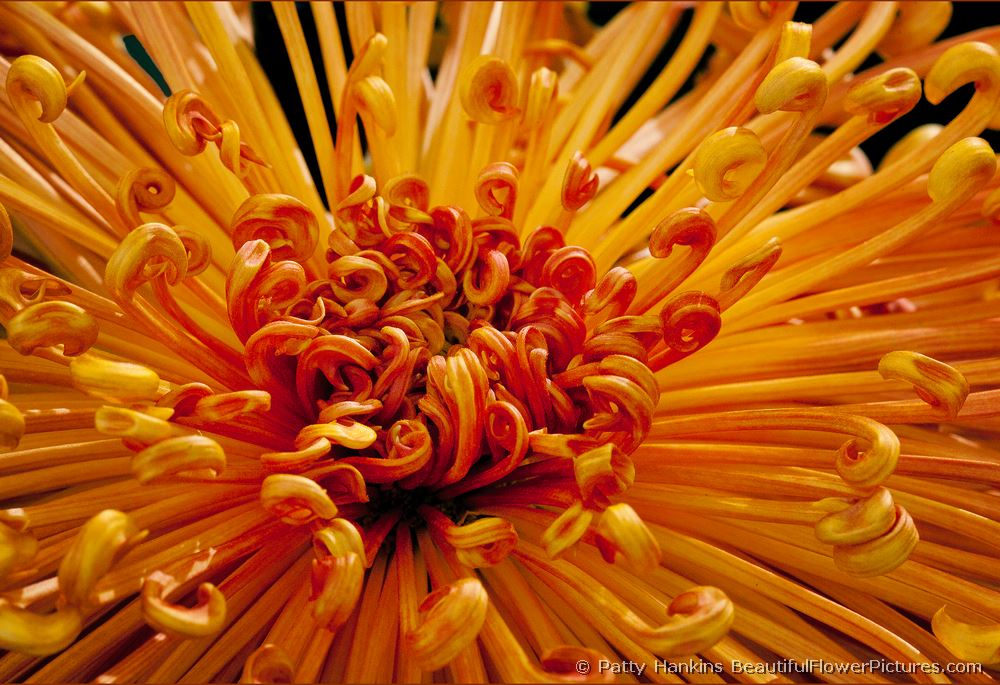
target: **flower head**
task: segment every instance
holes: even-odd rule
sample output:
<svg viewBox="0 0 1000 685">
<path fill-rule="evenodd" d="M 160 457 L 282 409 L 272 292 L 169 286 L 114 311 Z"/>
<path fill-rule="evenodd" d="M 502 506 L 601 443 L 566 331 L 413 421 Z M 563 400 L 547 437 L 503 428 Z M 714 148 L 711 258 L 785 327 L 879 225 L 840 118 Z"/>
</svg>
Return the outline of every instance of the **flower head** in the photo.
<svg viewBox="0 0 1000 685">
<path fill-rule="evenodd" d="M 956 661 L 1000 663 L 996 421 L 1000 412 L 996 317 L 998 179 L 994 151 L 979 134 L 1000 122 L 1000 33 L 995 28 L 935 42 L 950 20 L 950 4 L 841 3 L 811 24 L 794 21 L 795 3 L 632 3 L 598 30 L 574 3 L 273 4 L 318 163 L 312 178 L 254 51 L 245 6 L 197 2 L 8 4 L 1 7 L 4 97 L 0 107 L 0 317 L 8 334 L 0 356 L 0 621 L 0 677 L 41 681 L 415 682 L 429 680 L 543 682 L 613 679 L 605 664 L 687 659 L 732 677 L 780 656 L 807 670 L 879 656 L 925 673 Z M 914 129 L 874 168 L 859 147 L 925 98 L 935 104 L 970 82 L 975 94 L 947 125 Z M 137 36 L 167 83 L 165 96 L 122 47 L 122 35 Z M 635 87 L 674 33 L 681 42 L 648 83 Z M 310 51 L 306 13 L 319 37 Z"/>
</svg>

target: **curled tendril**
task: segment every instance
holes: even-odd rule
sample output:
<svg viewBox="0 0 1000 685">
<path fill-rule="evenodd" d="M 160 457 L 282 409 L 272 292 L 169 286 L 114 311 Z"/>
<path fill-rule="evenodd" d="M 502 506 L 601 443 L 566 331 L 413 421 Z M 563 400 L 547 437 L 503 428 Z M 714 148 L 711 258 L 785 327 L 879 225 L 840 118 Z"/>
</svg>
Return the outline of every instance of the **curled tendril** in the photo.
<svg viewBox="0 0 1000 685">
<path fill-rule="evenodd" d="M 352 256 L 340 257 L 329 265 L 328 272 L 334 294 L 344 303 L 357 299 L 376 301 L 380 300 L 385 294 L 388 288 L 388 280 L 384 271 L 378 263 L 364 257 Z"/>
<path fill-rule="evenodd" d="M 70 605 L 85 606 L 89 604 L 95 586 L 113 565 L 146 537 L 148 531 L 140 531 L 129 516 L 119 511 L 108 509 L 92 517 L 81 527 L 62 560 L 58 573 L 60 593 Z"/>
<path fill-rule="evenodd" d="M 345 519 L 336 519 L 327 526 L 314 533 L 314 549 L 317 557 L 313 559 L 311 575 L 312 591 L 310 599 L 313 603 L 312 612 L 315 619 L 329 630 L 336 632 L 347 622 L 360 596 L 363 584 L 366 558 L 364 544 L 356 527 Z"/>
<path fill-rule="evenodd" d="M 933 202 L 953 202 L 957 204 L 967 202 L 992 179 L 996 171 L 996 157 L 990 145 L 982 138 L 970 137 L 962 140 L 949 147 L 934 164 L 928 177 L 928 194 Z"/>
<path fill-rule="evenodd" d="M 133 363 L 113 361 L 96 357 L 88 352 L 73 359 L 70 364 L 70 370 L 74 386 L 83 392 L 106 400 L 127 403 L 153 400 L 160 394 L 160 380 L 158 375 L 147 367 Z"/>
<path fill-rule="evenodd" d="M 952 14 L 951 2 L 930 1 L 917 3 L 899 3 L 896 20 L 890 29 L 878 44 L 878 51 L 882 54 L 890 57 L 914 51 L 930 44 L 943 32 L 950 22 Z"/>
<path fill-rule="evenodd" d="M 297 525 L 304 525 L 318 519 L 328 520 L 337 517 L 337 508 L 326 491 L 319 484 L 307 477 L 291 474 L 273 474 L 265 478 L 261 486 L 260 500 L 263 507 L 286 523 Z"/>
<path fill-rule="evenodd" d="M 895 351 L 882 356 L 877 369 L 884 379 L 902 380 L 913 384 L 917 395 L 930 405 L 941 410 L 942 415 L 947 418 L 953 418 L 957 416 L 970 390 L 968 382 L 962 374 L 949 365 L 915 352 Z"/>
<path fill-rule="evenodd" d="M 775 65 L 755 92 L 754 103 L 760 113 L 767 114 L 777 111 L 798 112 L 820 109 L 825 102 L 828 90 L 828 81 L 825 73 L 815 62 L 801 57 L 792 57 Z"/>
<path fill-rule="evenodd" d="M 593 518 L 593 511 L 584 508 L 582 502 L 576 501 L 566 509 L 546 528 L 541 537 L 541 541 L 545 548 L 547 555 L 551 558 L 556 558 L 563 552 L 578 542 L 588 530 Z"/>
<path fill-rule="evenodd" d="M 444 206 L 433 208 L 430 212 L 432 223 L 420 226 L 418 232 L 432 245 L 437 245 L 437 251 L 452 274 L 457 274 L 465 270 L 475 257 L 472 223 L 465 211 L 458 207 Z"/>
<path fill-rule="evenodd" d="M 450 547 L 454 548 L 456 557 L 460 563 L 475 568 L 493 566 L 501 562 L 517 544 L 518 536 L 512 524 L 505 519 L 493 517 L 482 518 L 461 526 L 455 524 L 437 509 L 429 506 L 421 506 L 418 511 L 426 519 L 431 530 Z"/>
<path fill-rule="evenodd" d="M 462 279 L 462 289 L 471 304 L 484 305 L 496 304 L 507 292 L 510 281 L 510 265 L 503 253 L 498 250 L 489 250 L 480 256 Z"/>
<path fill-rule="evenodd" d="M 187 254 L 187 269 L 184 277 L 190 278 L 205 271 L 211 263 L 212 253 L 210 244 L 205 236 L 185 226 L 175 226 L 174 230 L 181 242 Z"/>
<path fill-rule="evenodd" d="M 553 251 L 543 265 L 540 282 L 543 287 L 551 287 L 563 294 L 568 302 L 575 305 L 581 302 L 585 294 L 595 288 L 596 282 L 596 264 L 587 250 L 574 246 L 566 246 Z"/>
<path fill-rule="evenodd" d="M 569 163 L 563 181 L 561 200 L 562 206 L 569 211 L 577 211 L 589 202 L 596 195 L 600 180 L 580 151 L 575 151 Z"/>
<path fill-rule="evenodd" d="M 660 313 L 664 341 L 669 348 L 681 356 L 686 356 L 702 348 L 714 339 L 721 328 L 720 306 L 716 299 L 700 291 L 690 291 L 673 296 L 666 303 Z"/>
<path fill-rule="evenodd" d="M 996 90 L 1000 87 L 1000 57 L 995 49 L 988 44 L 976 41 L 961 42 L 949 48 L 937 59 L 924 79 L 924 93 L 928 101 L 935 105 L 962 86 L 969 83 L 975 83 L 977 94 L 966 108 L 985 107 L 978 94 L 989 92 L 992 96 L 986 107 L 995 107 Z M 998 115 L 991 114 L 990 127 L 996 128 Z"/>
<path fill-rule="evenodd" d="M 240 140 L 239 128 L 234 121 L 222 121 L 207 102 L 196 93 L 185 89 L 173 93 L 164 104 L 163 117 L 168 139 L 183 155 L 192 156 L 202 153 L 209 141 L 219 146 L 220 158 L 228 169 L 241 178 L 248 172 L 247 163 L 267 166 L 248 144 Z"/>
<path fill-rule="evenodd" d="M 822 518 L 816 525 L 815 531 L 817 539 L 831 545 L 866 542 L 885 533 L 895 523 L 895 505 L 890 491 L 880 486 L 872 494 L 865 497 L 852 500 L 837 498 L 831 498 L 818 502 L 819 509 L 832 512 Z"/>
<path fill-rule="evenodd" d="M 908 512 L 897 504 L 894 509 L 894 519 L 889 529 L 874 539 L 862 543 L 837 545 L 833 548 L 833 560 L 837 567 L 847 573 L 858 576 L 872 576 L 885 574 L 898 567 L 907 559 L 919 540 L 917 529 Z"/>
<path fill-rule="evenodd" d="M 144 223 L 139 212 L 157 213 L 168 206 L 175 196 L 176 186 L 173 178 L 161 169 L 144 167 L 131 170 L 118 181 L 116 196 L 116 205 L 119 212 L 128 225 L 135 227 Z"/>
<path fill-rule="evenodd" d="M 349 71 L 349 76 L 356 79 L 364 78 L 376 72 L 380 67 L 388 46 L 388 40 L 385 35 L 377 32 L 371 35 L 360 48 L 354 58 Z"/>
<path fill-rule="evenodd" d="M 961 621 L 951 615 L 947 606 L 941 608 L 933 615 L 931 623 L 933 633 L 950 652 L 962 660 L 990 665 L 1000 664 L 1000 623 L 980 621 L 973 622 Z"/>
<path fill-rule="evenodd" d="M 640 385 L 627 378 L 611 375 L 599 375 L 583 379 L 583 384 L 587 391 L 591 404 L 593 415 L 582 424 L 586 432 L 593 435 L 609 431 L 619 434 L 612 438 L 626 453 L 630 453 L 640 444 L 650 430 L 655 403 Z"/>
<path fill-rule="evenodd" d="M 584 310 L 588 317 L 594 317 L 587 322 L 596 324 L 598 320 L 604 320 L 622 315 L 628 310 L 637 292 L 637 282 L 634 275 L 625 267 L 616 266 L 608 270 L 591 291 L 585 295 L 584 304 Z"/>
<path fill-rule="evenodd" d="M 478 456 L 478 451 L 483 431 L 483 421 L 488 383 L 484 369 L 475 353 L 468 349 L 460 349 L 443 361 L 442 368 L 428 365 L 428 385 L 441 397 L 448 409 L 455 432 L 454 456 L 448 469 L 442 477 L 439 485 L 443 486 L 457 482 L 466 476 Z M 432 371 L 436 372 L 432 378 Z"/>
<path fill-rule="evenodd" d="M 134 476 L 141 483 L 149 483 L 168 476 L 188 474 L 194 475 L 206 471 L 214 478 L 225 469 L 226 463 L 225 453 L 220 445 L 209 437 L 198 435 L 189 435 L 170 438 L 156 443 L 144 449 L 132 458 L 131 469 Z"/>
<path fill-rule="evenodd" d="M 461 74 L 459 82 L 459 92 L 461 101 L 466 114 L 475 121 L 485 124 L 498 124 L 511 119 L 519 114 L 518 106 L 519 90 L 516 75 L 508 63 L 501 59 L 490 55 L 481 55 L 473 60 Z"/>
<path fill-rule="evenodd" d="M 480 173 L 475 186 L 475 196 L 481 208 L 491 216 L 499 216 L 506 219 L 512 219 L 517 198 L 518 182 L 518 173 L 514 166 L 506 162 L 497 162 L 484 167 Z"/>
<path fill-rule="evenodd" d="M 216 634 L 225 626 L 227 611 L 226 599 L 220 590 L 211 583 L 203 583 L 198 587 L 197 594 L 198 604 L 194 607 L 190 608 L 168 602 L 164 597 L 169 594 L 175 585 L 174 579 L 156 571 L 144 579 L 141 596 L 141 604 L 143 617 L 147 623 L 159 631 L 188 638 L 199 638 Z"/>
<path fill-rule="evenodd" d="M 382 195 L 391 206 L 411 208 L 425 213 L 429 207 L 429 187 L 426 181 L 417 174 L 404 174 L 390 179 L 383 185 Z"/>
<path fill-rule="evenodd" d="M 393 235 L 384 242 L 380 249 L 380 254 L 384 255 L 395 267 L 394 278 L 398 290 L 414 290 L 427 284 L 435 277 L 438 265 L 437 258 L 431 245 L 426 238 L 415 232 L 407 232 Z"/>
<path fill-rule="evenodd" d="M 371 75 L 355 81 L 352 86 L 352 90 L 355 106 L 363 117 L 370 117 L 373 122 L 389 136 L 394 135 L 397 124 L 397 111 L 395 98 L 391 89 L 384 79 L 378 76 Z"/>
<path fill-rule="evenodd" d="M 80 610 L 75 607 L 68 606 L 49 614 L 42 614 L 15 606 L 4 599 L 0 599 L 0 648 L 31 656 L 48 656 L 61 651 L 74 642 L 83 628 L 83 622 Z"/>
<path fill-rule="evenodd" d="M 119 302 L 131 302 L 135 292 L 142 284 L 161 276 L 171 285 L 176 285 L 187 274 L 187 250 L 176 233 L 168 226 L 158 223 L 147 223 L 132 230 L 125 238 L 109 259 L 105 272 L 105 282 L 109 291 Z"/>
<path fill-rule="evenodd" d="M 29 355 L 39 348 L 47 348 L 63 345 L 63 355 L 72 357 L 84 353 L 94 345 L 98 336 L 98 325 L 92 316 L 79 306 L 65 301 L 47 301 L 33 304 L 19 312 L 6 323 L 7 339 L 11 347 L 23 355 Z"/>
<path fill-rule="evenodd" d="M 23 117 L 37 118 L 41 123 L 53 123 L 66 108 L 69 95 L 84 79 L 85 73 L 81 72 L 68 87 L 62 76 L 54 66 L 43 58 L 33 55 L 22 55 L 11 63 L 7 73 L 6 86 L 8 96 L 14 109 Z M 40 107 L 40 111 L 30 109 L 35 102 Z"/>
<path fill-rule="evenodd" d="M 267 643 L 256 649 L 247 657 L 241 677 L 240 682 L 248 684 L 264 684 L 293 683 L 295 676 L 295 667 L 287 652 L 279 646 L 271 643 Z"/>
<path fill-rule="evenodd" d="M 248 197 L 235 212 L 230 223 L 230 229 L 234 246 L 238 250 L 247 242 L 259 239 L 267 243 L 275 260 L 291 260 L 302 262 L 311 257 L 316 247 L 319 231 L 316 217 L 310 209 L 294 197 L 278 194 L 258 194 Z"/>
<path fill-rule="evenodd" d="M 479 634 L 485 620 L 489 603 L 487 592 L 477 578 L 462 578 L 450 584 L 438 588 L 427 596 L 419 606 L 421 618 L 418 626 L 403 635 L 404 647 L 424 670 L 431 671 L 441 668 L 450 662 Z"/>
<path fill-rule="evenodd" d="M 130 439 L 145 445 L 152 444 L 171 437 L 175 432 L 175 425 L 164 419 L 147 413 L 122 407 L 104 406 L 97 410 L 95 414 L 95 429 L 103 435 Z"/>
<path fill-rule="evenodd" d="M 726 310 L 752 290 L 777 262 L 782 252 L 782 247 L 777 238 L 771 238 L 760 247 L 729 268 L 724 274 L 721 280 L 719 293 L 716 298 L 721 311 Z"/>
<path fill-rule="evenodd" d="M 544 67 L 532 72 L 527 97 L 527 102 L 522 120 L 522 125 L 526 131 L 534 131 L 540 127 L 549 113 L 558 93 L 558 77 L 556 73 Z"/>
<path fill-rule="evenodd" d="M 614 444 L 606 444 L 578 455 L 573 460 L 574 475 L 583 501 L 592 506 L 604 507 L 609 506 L 611 497 L 624 493 L 634 483 L 635 469 L 630 458 Z"/>
<path fill-rule="evenodd" d="M 659 545 L 646 525 L 630 505 L 622 502 L 610 506 L 602 513 L 598 521 L 596 533 L 597 546 L 608 563 L 614 563 L 617 555 L 620 555 L 634 572 L 645 574 L 652 573 L 659 567 L 662 555 Z"/>
<path fill-rule="evenodd" d="M 651 625 L 611 593 L 595 592 L 592 579 L 572 565 L 559 561 L 550 561 L 527 549 L 518 549 L 518 559 L 576 590 L 619 626 L 626 635 L 654 653 L 666 657 L 693 654 L 712 647 L 728 632 L 735 616 L 733 604 L 721 590 L 707 586 L 696 586 L 676 596 L 667 609 L 667 621 L 661 625 Z"/>
<path fill-rule="evenodd" d="M 221 121 L 216 113 L 199 95 L 189 90 L 183 90 L 175 93 L 164 102 L 164 122 L 169 139 L 182 154 L 192 156 L 201 153 L 207 145 L 206 134 L 220 129 Z"/>
<path fill-rule="evenodd" d="M 649 252 L 654 258 L 663 259 L 669 258 L 676 246 L 688 247 L 682 261 L 661 269 L 655 278 L 653 286 L 639 298 L 636 309 L 642 313 L 668 295 L 691 275 L 707 257 L 716 241 L 716 226 L 710 215 L 703 210 L 693 207 L 676 210 L 660 222 L 653 231 L 649 241 Z"/>
<path fill-rule="evenodd" d="M 707 137 L 701 144 L 695 154 L 692 165 L 694 178 L 701 192 L 711 201 L 726 201 L 735 199 L 741 196 L 762 171 L 767 161 L 767 154 L 758 136 L 750 129 L 738 127 L 729 127 Z"/>
<path fill-rule="evenodd" d="M 894 68 L 853 85 L 848 89 L 844 102 L 844 109 L 849 113 L 856 116 L 867 116 L 869 121 L 875 124 L 886 124 L 909 112 L 919 102 L 922 92 L 920 79 L 912 70 L 905 68 Z"/>
</svg>

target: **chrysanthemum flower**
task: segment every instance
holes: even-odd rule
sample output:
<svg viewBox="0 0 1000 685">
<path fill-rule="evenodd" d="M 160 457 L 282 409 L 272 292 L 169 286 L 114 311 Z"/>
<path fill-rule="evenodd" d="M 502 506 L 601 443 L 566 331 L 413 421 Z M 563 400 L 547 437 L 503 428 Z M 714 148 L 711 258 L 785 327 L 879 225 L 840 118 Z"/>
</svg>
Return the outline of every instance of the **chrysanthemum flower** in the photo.
<svg viewBox="0 0 1000 685">
<path fill-rule="evenodd" d="M 5 681 L 510 682 L 635 678 L 663 681 L 991 681 L 972 665 L 1000 663 L 1000 464 L 999 189 L 994 152 L 979 135 L 1000 123 L 1000 28 L 935 42 L 951 17 L 949 3 L 840 3 L 811 25 L 793 21 L 794 3 L 632 4 L 595 30 L 574 3 L 318 3 L 309 7 L 319 38 L 312 54 L 295 4 L 273 5 L 319 164 L 313 179 L 255 54 L 245 10 L 225 3 L 11 3 L 1 6 L 0 316 L 6 331 L 0 388 L 0 678 Z M 915 128 L 874 168 L 858 146 L 926 99 L 937 104 L 970 82 L 976 92 L 949 123 Z M 169 96 L 126 53 L 121 36 L 136 35 L 163 76 Z M 669 39 L 677 46 L 636 97 L 628 97 Z"/>
</svg>

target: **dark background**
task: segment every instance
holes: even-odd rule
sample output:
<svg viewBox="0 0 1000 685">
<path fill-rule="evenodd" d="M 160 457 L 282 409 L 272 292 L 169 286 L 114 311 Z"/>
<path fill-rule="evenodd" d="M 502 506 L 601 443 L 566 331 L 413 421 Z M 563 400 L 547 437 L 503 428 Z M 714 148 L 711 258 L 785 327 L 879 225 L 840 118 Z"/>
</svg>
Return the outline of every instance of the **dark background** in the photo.
<svg viewBox="0 0 1000 685">
<path fill-rule="evenodd" d="M 293 73 L 272 11 L 268 3 L 253 3 L 257 51 L 261 62 L 273 83 L 317 182 L 319 175 Z M 864 143 L 862 147 L 876 166 L 891 145 L 911 129 L 926 123 L 947 123 L 961 111 L 973 93 L 973 86 L 967 85 L 935 107 L 923 98 L 913 111 L 887 127 Z M 941 38 L 957 35 L 1000 22 L 1000 2 L 955 2 L 951 23 Z M 682 37 L 691 15 L 689 10 L 630 98 L 625 103 L 619 115 L 629 107 L 665 65 Z M 327 109 L 332 129 L 334 124 L 321 61 L 311 13 L 305 3 L 300 3 L 299 14 L 309 43 L 321 88 L 327 95 Z M 588 16 L 597 24 L 604 24 L 625 7 L 627 3 L 613 2 L 590 2 Z M 795 20 L 813 22 L 832 6 L 833 2 L 803 2 L 797 8 Z M 981 134 L 996 150 L 1000 145 L 1000 133 L 987 131 Z M 337 2 L 337 13 L 343 36 L 347 35 L 342 5 Z M 872 56 L 858 69 L 863 70 L 879 63 L 878 56 Z"/>
</svg>

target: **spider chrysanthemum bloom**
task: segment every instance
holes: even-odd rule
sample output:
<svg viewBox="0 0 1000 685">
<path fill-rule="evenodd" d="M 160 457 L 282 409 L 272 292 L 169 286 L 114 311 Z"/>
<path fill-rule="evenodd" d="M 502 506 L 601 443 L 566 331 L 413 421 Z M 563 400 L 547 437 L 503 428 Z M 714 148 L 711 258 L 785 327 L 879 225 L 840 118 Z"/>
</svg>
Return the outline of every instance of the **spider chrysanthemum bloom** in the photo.
<svg viewBox="0 0 1000 685">
<path fill-rule="evenodd" d="M 981 134 L 1000 123 L 1000 28 L 935 42 L 950 20 L 949 3 L 840 3 L 811 25 L 794 21 L 795 3 L 631 4 L 597 30 L 574 3 L 273 4 L 319 163 L 313 180 L 255 54 L 245 8 L 224 3 L 4 3 L 1 7 L 0 211 L 0 372 L 0 679 L 36 681 L 439 682 L 597 680 L 991 681 L 972 665 L 1000 663 L 1000 444 L 1000 257 L 997 161 Z M 967 83 L 976 90 L 954 120 L 913 130 L 874 168 L 858 147 L 925 99 L 936 104 Z M 169 96 L 128 56 L 121 38 L 136 35 L 163 76 Z M 667 62 L 632 92 L 671 39 Z M 310 52 L 302 15 L 314 22 L 319 48 Z"/>
</svg>

